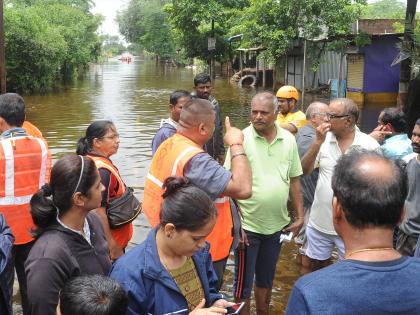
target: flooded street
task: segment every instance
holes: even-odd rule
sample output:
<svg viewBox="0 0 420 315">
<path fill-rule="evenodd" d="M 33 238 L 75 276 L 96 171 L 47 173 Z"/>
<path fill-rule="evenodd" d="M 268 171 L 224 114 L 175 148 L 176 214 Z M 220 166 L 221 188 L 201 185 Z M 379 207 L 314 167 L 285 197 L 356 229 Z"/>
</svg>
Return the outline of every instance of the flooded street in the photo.
<svg viewBox="0 0 420 315">
<path fill-rule="evenodd" d="M 99 119 L 112 119 L 117 127 L 121 141 L 119 151 L 112 159 L 119 169 L 123 179 L 128 186 L 134 187 L 136 194 L 142 200 L 144 179 L 151 159 L 151 141 L 160 124 L 160 120 L 168 116 L 168 106 L 169 94 L 176 89 L 192 90 L 194 71 L 190 69 L 179 69 L 171 67 L 157 66 L 154 63 L 136 59 L 133 63 L 128 64 L 117 62 L 93 67 L 87 78 L 57 92 L 39 96 L 26 96 L 27 112 L 27 119 L 39 127 L 47 140 L 55 159 L 66 153 L 75 152 L 75 143 L 83 135 L 86 128 L 92 121 Z M 229 115 L 234 126 L 243 128 L 249 123 L 249 101 L 255 93 L 255 89 L 245 89 L 230 85 L 227 78 L 217 78 L 213 93 L 220 103 L 223 117 Z M 272 314 L 282 313 L 292 286 L 300 274 L 299 267 L 295 262 L 296 249 L 293 244 L 288 244 L 282 250 L 274 285 L 272 303 L 273 303 Z M 135 233 L 131 244 L 134 245 L 142 241 L 150 229 L 142 214 L 135 222 Z M 224 293 L 231 296 L 233 277 L 233 261 L 230 259 L 225 277 Z"/>
</svg>

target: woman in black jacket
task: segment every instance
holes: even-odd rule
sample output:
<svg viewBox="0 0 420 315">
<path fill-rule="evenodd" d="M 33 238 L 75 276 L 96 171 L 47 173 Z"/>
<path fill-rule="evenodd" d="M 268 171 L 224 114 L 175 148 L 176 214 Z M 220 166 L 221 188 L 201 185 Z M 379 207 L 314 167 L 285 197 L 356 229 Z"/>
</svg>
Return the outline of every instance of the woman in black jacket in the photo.
<svg viewBox="0 0 420 315">
<path fill-rule="evenodd" d="M 34 232 L 37 238 L 25 264 L 30 310 L 32 315 L 52 315 L 56 313 L 59 292 L 67 281 L 75 276 L 93 274 L 107 275 L 111 266 L 108 247 L 100 220 L 91 210 L 100 207 L 102 197 L 101 194 L 104 188 L 100 181 L 100 177 L 94 162 L 88 158 L 76 155 L 67 155 L 58 160 L 52 169 L 50 185 L 44 185 L 38 193 L 33 196 L 30 202 L 32 218 L 38 229 Z"/>
</svg>

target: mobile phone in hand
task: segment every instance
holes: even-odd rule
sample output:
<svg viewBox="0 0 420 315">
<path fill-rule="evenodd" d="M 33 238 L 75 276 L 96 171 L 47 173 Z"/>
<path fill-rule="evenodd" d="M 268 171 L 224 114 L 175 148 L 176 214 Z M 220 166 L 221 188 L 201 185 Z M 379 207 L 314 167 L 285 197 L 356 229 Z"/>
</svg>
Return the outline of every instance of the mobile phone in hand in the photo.
<svg viewBox="0 0 420 315">
<path fill-rule="evenodd" d="M 281 233 L 280 236 L 279 243 L 282 244 L 284 242 L 289 242 L 291 241 L 293 236 L 293 232 L 288 232 L 290 233 Z"/>
<path fill-rule="evenodd" d="M 231 306 L 226 308 L 227 310 L 227 311 L 226 315 L 235 315 L 240 314 L 245 304 L 245 302 L 241 302 L 243 303 L 237 303 Z"/>
</svg>

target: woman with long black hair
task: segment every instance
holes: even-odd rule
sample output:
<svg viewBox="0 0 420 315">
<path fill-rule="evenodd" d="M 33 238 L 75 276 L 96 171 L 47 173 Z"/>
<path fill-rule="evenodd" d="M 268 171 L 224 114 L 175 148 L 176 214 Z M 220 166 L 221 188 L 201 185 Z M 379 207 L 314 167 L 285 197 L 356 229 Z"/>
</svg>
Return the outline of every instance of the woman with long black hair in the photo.
<svg viewBox="0 0 420 315">
<path fill-rule="evenodd" d="M 25 264 L 30 310 L 31 315 L 52 315 L 56 313 L 59 291 L 63 288 L 65 283 L 74 276 L 92 274 L 107 275 L 111 267 L 108 248 L 102 225 L 96 214 L 90 211 L 100 206 L 101 200 L 101 194 L 104 188 L 101 183 L 99 174 L 94 162 L 88 158 L 76 155 L 68 155 L 59 159 L 52 168 L 50 184 L 44 185 L 30 200 L 32 218 L 37 228 L 34 232 L 36 240 Z"/>
</svg>

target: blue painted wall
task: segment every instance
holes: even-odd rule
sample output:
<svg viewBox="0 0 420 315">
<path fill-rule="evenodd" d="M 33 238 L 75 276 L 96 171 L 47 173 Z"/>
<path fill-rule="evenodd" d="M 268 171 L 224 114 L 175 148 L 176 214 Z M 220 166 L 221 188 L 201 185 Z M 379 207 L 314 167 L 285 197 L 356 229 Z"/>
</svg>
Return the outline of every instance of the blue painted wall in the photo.
<svg viewBox="0 0 420 315">
<path fill-rule="evenodd" d="M 398 92 L 399 79 L 400 73 L 400 64 L 390 67 L 394 59 L 395 59 L 399 52 L 396 46 L 401 41 L 395 36 L 381 36 L 383 37 L 372 38 L 372 43 L 362 48 L 362 51 L 365 55 L 364 84 L 363 92 L 369 93 Z"/>
</svg>

